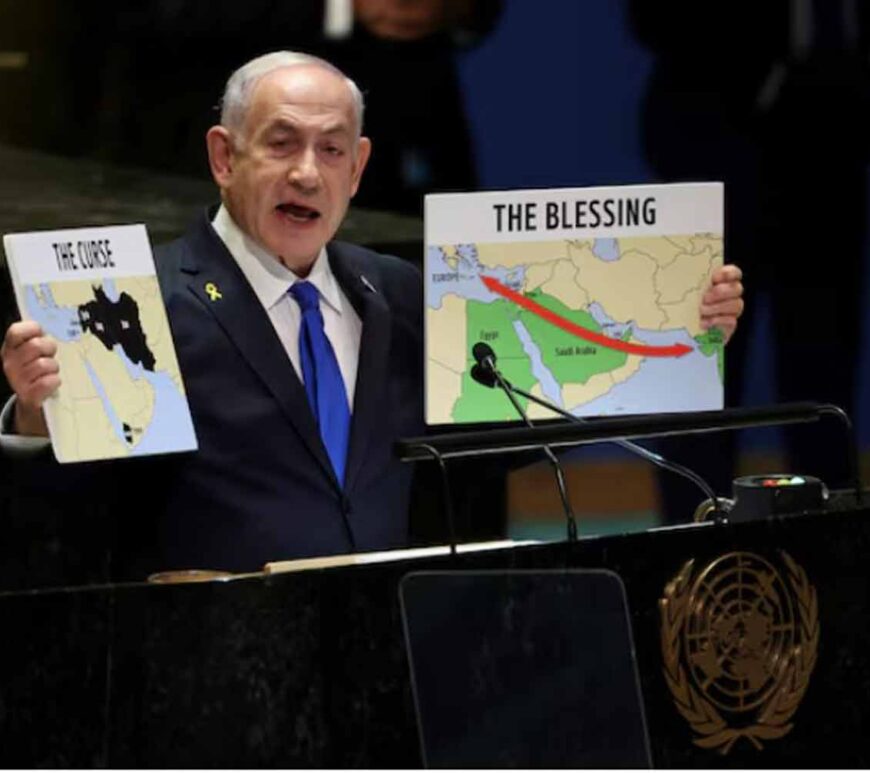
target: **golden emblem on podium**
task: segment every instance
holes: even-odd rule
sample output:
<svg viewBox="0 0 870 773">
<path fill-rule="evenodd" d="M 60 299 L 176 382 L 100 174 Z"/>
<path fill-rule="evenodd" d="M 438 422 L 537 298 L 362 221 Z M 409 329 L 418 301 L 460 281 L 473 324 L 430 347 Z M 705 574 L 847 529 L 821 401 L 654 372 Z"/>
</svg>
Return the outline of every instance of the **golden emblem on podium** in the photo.
<svg viewBox="0 0 870 773">
<path fill-rule="evenodd" d="M 817 656 L 819 633 L 817 595 L 804 570 L 785 552 L 780 552 L 782 572 L 761 556 L 746 552 L 733 552 L 720 556 L 695 573 L 694 559 L 687 562 L 667 585 L 659 602 L 664 675 L 677 709 L 695 732 L 695 745 L 727 754 L 742 737 L 761 750 L 765 741 L 781 738 L 792 730 L 792 719 L 805 694 Z"/>
</svg>

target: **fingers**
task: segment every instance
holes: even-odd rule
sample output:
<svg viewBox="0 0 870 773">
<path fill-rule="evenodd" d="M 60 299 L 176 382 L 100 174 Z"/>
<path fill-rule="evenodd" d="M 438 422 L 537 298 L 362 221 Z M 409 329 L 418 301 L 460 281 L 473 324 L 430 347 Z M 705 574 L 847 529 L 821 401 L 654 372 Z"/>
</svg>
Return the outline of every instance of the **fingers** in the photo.
<svg viewBox="0 0 870 773">
<path fill-rule="evenodd" d="M 716 271 L 711 278 L 711 283 L 706 290 L 702 298 L 702 304 L 710 305 L 742 297 L 744 292 L 742 281 L 742 273 L 737 266 L 724 266 Z"/>
<path fill-rule="evenodd" d="M 11 325 L 7 332 L 0 350 L 5 375 L 23 410 L 31 411 L 40 409 L 44 400 L 60 386 L 59 366 L 55 357 L 57 350 L 57 343 L 45 334 L 39 324 L 31 321 L 25 321 Z"/>
<path fill-rule="evenodd" d="M 736 329 L 738 320 L 744 311 L 742 271 L 737 265 L 729 264 L 716 269 L 711 276 L 711 282 L 702 297 L 700 312 L 702 329 L 718 328 L 722 333 L 726 344 Z"/>
<path fill-rule="evenodd" d="M 728 264 L 720 267 L 715 270 L 711 277 L 711 284 L 715 285 L 721 283 L 738 282 L 742 280 L 743 274 L 742 270 L 737 266 L 733 264 Z"/>
<path fill-rule="evenodd" d="M 38 334 L 25 339 L 20 339 L 16 336 L 12 338 L 18 342 L 8 347 L 4 341 L 3 356 L 4 361 L 9 360 L 13 362 L 24 362 L 41 357 L 53 357 L 57 351 L 57 345 L 54 340 L 41 334 L 41 327 Z"/>
<path fill-rule="evenodd" d="M 20 321 L 11 325 L 7 331 L 3 342 L 1 351 L 4 357 L 8 351 L 16 348 L 26 340 L 43 335 L 42 327 L 36 322 L 32 321 Z"/>
<path fill-rule="evenodd" d="M 722 332 L 724 344 L 728 342 L 737 328 L 738 320 L 744 309 L 744 303 L 741 297 L 732 300 L 710 305 L 702 304 L 700 325 L 705 331 L 716 327 Z"/>
<path fill-rule="evenodd" d="M 700 311 L 702 324 L 706 321 L 716 317 L 725 316 L 734 318 L 735 320 L 742 315 L 744 308 L 744 302 L 741 297 L 733 299 L 710 304 L 702 303 Z M 710 327 L 709 323 L 706 327 Z"/>
<path fill-rule="evenodd" d="M 22 367 L 22 377 L 25 383 L 30 384 L 34 384 L 45 379 L 59 374 L 59 365 L 54 357 L 40 357 L 31 360 Z"/>
</svg>

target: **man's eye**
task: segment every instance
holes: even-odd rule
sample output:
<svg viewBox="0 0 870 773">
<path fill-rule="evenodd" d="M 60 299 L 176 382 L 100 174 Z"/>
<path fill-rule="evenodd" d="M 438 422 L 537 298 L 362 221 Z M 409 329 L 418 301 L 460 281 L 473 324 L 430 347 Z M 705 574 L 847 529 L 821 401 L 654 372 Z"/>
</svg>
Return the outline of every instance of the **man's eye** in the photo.
<svg viewBox="0 0 870 773">
<path fill-rule="evenodd" d="M 290 148 L 292 142 L 292 138 L 286 135 L 274 135 L 268 138 L 266 144 L 271 150 L 278 151 L 284 151 Z"/>
<path fill-rule="evenodd" d="M 329 145 L 325 147 L 326 154 L 337 157 L 343 155 L 343 150 L 341 147 L 333 145 Z"/>
</svg>

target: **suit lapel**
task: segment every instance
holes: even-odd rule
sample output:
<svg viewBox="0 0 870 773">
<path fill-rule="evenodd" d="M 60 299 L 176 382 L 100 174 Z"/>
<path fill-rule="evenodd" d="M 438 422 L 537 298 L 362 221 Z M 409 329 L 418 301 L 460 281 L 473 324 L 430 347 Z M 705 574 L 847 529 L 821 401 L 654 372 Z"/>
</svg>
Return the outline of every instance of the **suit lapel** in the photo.
<svg viewBox="0 0 870 773">
<path fill-rule="evenodd" d="M 198 229 L 197 238 L 199 243 L 181 270 L 188 275 L 188 287 L 213 316 L 244 359 L 266 386 L 309 450 L 330 477 L 334 485 L 338 485 L 324 448 L 302 384 L 258 299 L 234 260 L 208 223 Z"/>
<path fill-rule="evenodd" d="M 358 261 L 352 260 L 340 246 L 331 243 L 328 248 L 331 268 L 342 290 L 360 317 L 362 328 L 345 485 L 347 491 L 351 490 L 366 459 L 366 449 L 383 418 L 383 407 L 388 397 L 386 393 L 388 361 L 390 347 L 391 313 L 385 300 L 376 275 L 365 273 Z"/>
</svg>

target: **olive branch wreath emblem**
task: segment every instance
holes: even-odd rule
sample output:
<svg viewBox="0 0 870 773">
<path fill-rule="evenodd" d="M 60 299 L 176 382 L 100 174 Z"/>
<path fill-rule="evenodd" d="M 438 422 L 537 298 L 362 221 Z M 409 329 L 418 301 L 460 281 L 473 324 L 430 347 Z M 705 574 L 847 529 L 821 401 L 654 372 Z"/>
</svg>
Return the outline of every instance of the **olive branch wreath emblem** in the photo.
<svg viewBox="0 0 870 773">
<path fill-rule="evenodd" d="M 664 675 L 678 711 L 686 719 L 696 736 L 694 742 L 697 746 L 727 754 L 739 739 L 745 738 L 759 750 L 763 748 L 762 742 L 782 738 L 794 728 L 791 720 L 805 694 L 817 657 L 819 634 L 817 595 L 804 570 L 784 551 L 779 552 L 788 571 L 789 585 L 796 601 L 800 637 L 789 653 L 776 666 L 776 685 L 771 694 L 757 710 L 750 725 L 732 728 L 714 705 L 697 690 L 682 663 L 681 635 L 688 611 L 695 559 L 687 561 L 665 589 L 659 602 Z"/>
</svg>

